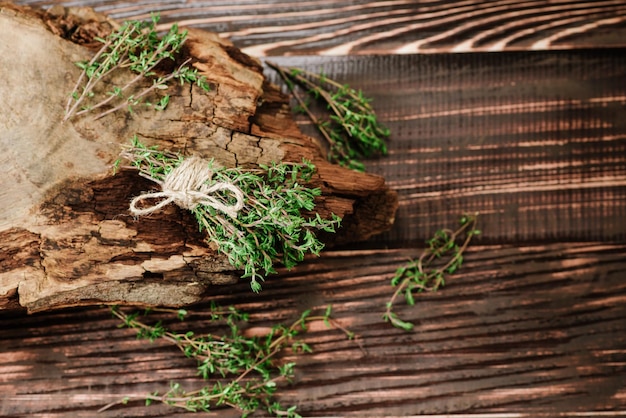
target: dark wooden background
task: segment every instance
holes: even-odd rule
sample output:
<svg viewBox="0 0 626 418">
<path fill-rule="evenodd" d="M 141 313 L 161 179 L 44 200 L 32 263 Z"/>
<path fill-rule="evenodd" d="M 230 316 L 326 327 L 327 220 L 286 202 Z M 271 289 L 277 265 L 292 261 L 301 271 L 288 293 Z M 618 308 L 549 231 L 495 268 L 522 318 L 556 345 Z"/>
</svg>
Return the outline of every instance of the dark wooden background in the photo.
<svg viewBox="0 0 626 418">
<path fill-rule="evenodd" d="M 362 89 L 372 97 L 381 119 L 392 129 L 389 157 L 367 162 L 368 170 L 383 175 L 400 196 L 400 207 L 394 229 L 361 245 L 329 251 L 292 271 L 270 278 L 259 295 L 252 294 L 246 283 L 216 290 L 207 299 L 238 306 L 252 314 L 249 332 L 260 332 L 273 322 L 294 320 L 303 309 L 333 305 L 336 319 L 359 335 L 359 345 L 344 339 L 340 333 L 315 324 L 306 338 L 315 354 L 287 358 L 298 362 L 296 384 L 281 389 L 280 400 L 307 416 L 389 416 L 462 414 L 467 417 L 626 416 L 626 1 L 348 1 L 154 1 L 18 2 L 48 7 L 57 4 L 92 6 L 118 19 L 143 18 L 159 10 L 164 25 L 175 21 L 219 32 L 252 55 L 318 71 Z M 135 341 L 132 331 L 120 329 L 106 308 L 86 308 L 26 316 L 0 316 L 0 416 L 91 417 L 99 407 L 124 395 L 166 390 L 171 380 L 181 381 L 188 390 L 202 384 L 194 376 L 195 366 L 168 343 Z M 411 334 L 395 329 L 380 319 L 392 290 L 388 283 L 398 265 L 419 254 L 419 247 L 436 229 L 452 226 L 463 212 L 480 212 L 481 239 L 471 246 L 462 269 L 439 293 L 419 295 L 415 307 L 399 307 L 398 312 L 418 325 Z M 181 411 L 135 403 L 105 411 L 100 416 L 182 416 Z M 202 312 L 209 302 L 190 308 L 195 313 L 185 325 L 199 332 L 208 326 Z M 221 411 L 210 416 L 231 416 L 233 412 Z"/>
</svg>

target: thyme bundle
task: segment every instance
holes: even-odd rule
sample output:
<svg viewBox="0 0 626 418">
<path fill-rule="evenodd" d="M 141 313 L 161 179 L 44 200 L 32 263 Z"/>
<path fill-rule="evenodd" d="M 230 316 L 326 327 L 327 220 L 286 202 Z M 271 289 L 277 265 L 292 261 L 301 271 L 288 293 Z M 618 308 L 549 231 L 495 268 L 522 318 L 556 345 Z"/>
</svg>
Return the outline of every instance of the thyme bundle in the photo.
<svg viewBox="0 0 626 418">
<path fill-rule="evenodd" d="M 249 278 L 252 290 L 258 293 L 265 276 L 276 271 L 274 265 L 279 262 L 289 269 L 301 262 L 307 253 L 318 255 L 324 246 L 314 232 L 320 230 L 333 233 L 340 226 L 341 218 L 333 214 L 331 219 L 324 219 L 318 214 L 307 217 L 302 213 L 315 211 L 315 198 L 321 194 L 320 188 L 310 188 L 305 185 L 316 171 L 314 165 L 306 160 L 299 164 L 285 163 L 261 165 L 259 169 L 246 170 L 220 167 L 213 160 L 205 162 L 212 175 L 206 181 L 209 187 L 218 183 L 232 185 L 242 192 L 243 205 L 239 201 L 239 196 L 234 195 L 231 188 L 218 188 L 210 197 L 217 205 L 200 203 L 190 208 L 198 223 L 200 230 L 206 233 L 207 241 L 215 246 L 219 252 L 225 254 L 233 267 L 243 271 L 242 278 Z M 162 184 L 173 171 L 183 163 L 185 157 L 143 145 L 134 137 L 131 145 L 122 154 L 145 177 Z M 236 214 L 226 213 L 219 207 L 238 207 Z"/>
</svg>

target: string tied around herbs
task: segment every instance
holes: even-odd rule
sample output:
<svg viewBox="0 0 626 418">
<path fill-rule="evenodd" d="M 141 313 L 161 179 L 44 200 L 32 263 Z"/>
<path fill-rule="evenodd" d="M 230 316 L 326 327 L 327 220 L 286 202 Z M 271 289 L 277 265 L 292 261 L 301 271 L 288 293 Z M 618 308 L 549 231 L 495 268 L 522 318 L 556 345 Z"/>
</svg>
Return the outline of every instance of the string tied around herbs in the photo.
<svg viewBox="0 0 626 418">
<path fill-rule="evenodd" d="M 153 213 L 172 203 L 182 208 L 192 210 L 199 205 L 206 205 L 235 219 L 244 205 L 244 194 L 241 189 L 232 183 L 220 182 L 211 183 L 213 172 L 206 160 L 196 156 L 192 156 L 183 160 L 180 164 L 167 174 L 162 181 L 149 178 L 161 186 L 161 192 L 146 192 L 131 200 L 129 210 L 135 216 L 145 216 Z M 229 192 L 236 201 L 232 204 L 226 204 L 214 197 L 217 193 L 224 191 Z M 143 208 L 138 207 L 138 203 L 156 199 L 163 199 L 159 203 Z"/>
</svg>

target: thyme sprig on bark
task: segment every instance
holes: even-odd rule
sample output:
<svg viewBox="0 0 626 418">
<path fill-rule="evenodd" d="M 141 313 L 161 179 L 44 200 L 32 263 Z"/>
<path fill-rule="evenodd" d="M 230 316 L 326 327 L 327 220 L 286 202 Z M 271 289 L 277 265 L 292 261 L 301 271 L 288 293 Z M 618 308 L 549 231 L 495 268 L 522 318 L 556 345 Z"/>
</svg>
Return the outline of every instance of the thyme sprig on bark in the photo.
<svg viewBox="0 0 626 418">
<path fill-rule="evenodd" d="M 104 45 L 89 61 L 82 61 L 75 63 L 82 71 L 67 102 L 64 121 L 88 112 L 98 111 L 95 120 L 125 107 L 131 113 L 136 106 L 142 105 L 162 111 L 169 102 L 169 95 L 155 96 L 154 103 L 148 100 L 152 93 L 167 90 L 170 82 L 175 79 L 182 84 L 187 83 L 196 84 L 205 91 L 209 91 L 209 85 L 203 76 L 198 75 L 197 70 L 189 67 L 190 59 L 186 60 L 181 64 L 175 65 L 180 51 L 187 38 L 187 31 L 180 32 L 175 23 L 163 37 L 159 37 L 155 28 L 159 20 L 159 15 L 152 15 L 150 21 L 146 22 L 133 20 L 127 21 L 105 38 L 95 38 Z M 135 74 L 133 78 L 122 86 L 113 85 L 109 89 L 110 79 L 115 73 L 125 70 Z M 171 72 L 161 74 L 157 68 L 166 63 L 175 67 Z M 152 83 L 147 87 L 142 82 L 149 79 Z"/>
<path fill-rule="evenodd" d="M 322 74 L 317 74 L 294 67 L 284 67 L 272 62 L 265 62 L 272 68 L 277 71 L 298 103 L 297 110 L 305 113 L 317 128 L 328 144 L 327 160 L 358 171 L 364 171 L 364 164 L 359 160 L 377 155 L 386 155 L 387 151 L 386 142 L 390 134 L 389 130 L 380 123 L 370 103 L 371 99 L 365 97 L 362 91 L 354 89 L 347 85 L 338 83 Z M 330 115 L 326 120 L 315 115 L 311 109 L 307 100 L 299 94 L 296 85 L 300 85 L 315 100 L 323 100 Z"/>
<path fill-rule="evenodd" d="M 341 223 L 341 218 L 335 215 L 326 220 L 314 212 L 316 198 L 322 194 L 320 188 L 310 188 L 306 184 L 315 172 L 315 165 L 305 160 L 300 163 L 276 163 L 269 165 L 260 165 L 259 169 L 224 168 L 210 160 L 208 164 L 212 172 L 212 177 L 206 180 L 211 183 L 221 182 L 231 184 L 242 190 L 244 197 L 244 204 L 235 217 L 228 216 L 211 206 L 200 204 L 192 209 L 201 231 L 205 231 L 207 241 L 227 257 L 232 266 L 243 271 L 242 278 L 249 278 L 252 290 L 259 292 L 265 276 L 276 272 L 274 263 L 280 263 L 289 269 L 302 262 L 306 254 L 319 255 L 324 245 L 317 237 L 315 231 L 334 233 Z M 121 154 L 145 177 L 160 182 L 183 161 L 185 157 L 144 145 L 134 137 L 131 145 Z M 225 192 L 216 192 L 211 197 L 226 206 L 234 204 L 232 195 Z"/>
</svg>

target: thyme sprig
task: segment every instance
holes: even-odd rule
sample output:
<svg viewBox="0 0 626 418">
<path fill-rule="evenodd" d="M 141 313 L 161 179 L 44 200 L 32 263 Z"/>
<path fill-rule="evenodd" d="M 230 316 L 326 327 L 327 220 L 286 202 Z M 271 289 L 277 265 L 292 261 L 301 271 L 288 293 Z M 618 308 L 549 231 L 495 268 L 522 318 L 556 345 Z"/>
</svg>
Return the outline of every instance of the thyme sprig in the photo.
<svg viewBox="0 0 626 418">
<path fill-rule="evenodd" d="M 329 161 L 359 171 L 364 171 L 364 164 L 359 160 L 377 155 L 385 155 L 387 151 L 386 142 L 390 134 L 389 129 L 380 124 L 368 98 L 363 95 L 362 91 L 354 89 L 347 85 L 338 83 L 322 74 L 317 74 L 294 67 L 284 67 L 272 62 L 266 62 L 270 67 L 277 71 L 298 103 L 297 109 L 305 113 L 317 128 L 327 142 L 329 147 L 327 157 Z M 308 103 L 297 91 L 295 84 L 302 86 L 312 98 L 323 100 L 330 115 L 327 119 L 320 119 L 312 112 Z"/>
<path fill-rule="evenodd" d="M 169 95 L 160 96 L 155 103 L 148 101 L 149 94 L 161 90 L 166 90 L 170 81 L 177 80 L 182 84 L 187 83 L 196 84 L 204 90 L 209 91 L 209 85 L 203 76 L 198 75 L 197 70 L 189 67 L 189 58 L 167 74 L 159 75 L 157 67 L 165 62 L 176 63 L 177 56 L 187 37 L 187 31 L 179 32 L 178 27 L 175 23 L 163 37 L 159 37 L 155 29 L 159 19 L 159 15 L 153 14 L 150 21 L 127 21 L 105 38 L 95 38 L 104 45 L 89 61 L 82 61 L 75 63 L 82 71 L 67 102 L 64 120 L 89 112 L 101 109 L 95 117 L 97 119 L 123 108 L 132 113 L 135 106 L 144 105 L 162 111 L 169 102 Z M 109 84 L 110 77 L 116 72 L 125 69 L 130 71 L 136 75 L 123 86 L 114 85 L 107 91 L 107 87 L 99 88 L 97 86 Z M 150 80 L 152 84 L 147 87 L 135 88 L 144 79 Z"/>
<path fill-rule="evenodd" d="M 391 298 L 386 304 L 386 309 L 383 318 L 386 322 L 390 322 L 393 326 L 409 331 L 414 327 L 413 323 L 400 319 L 393 309 L 394 302 L 402 293 L 408 305 L 415 305 L 414 292 L 437 291 L 440 287 L 445 285 L 445 277 L 456 272 L 461 266 L 463 262 L 463 255 L 473 237 L 482 233 L 476 227 L 478 214 L 461 216 L 459 228 L 455 230 L 445 229 L 438 230 L 427 242 L 428 247 L 424 250 L 418 259 L 411 261 L 397 269 L 391 281 L 392 286 L 397 287 Z M 457 241 L 464 233 L 465 237 L 460 245 Z"/>
<path fill-rule="evenodd" d="M 236 408 L 244 417 L 260 409 L 278 417 L 299 418 L 295 406 L 284 407 L 273 398 L 281 382 L 290 382 L 294 375 L 295 362 L 278 363 L 276 356 L 289 347 L 294 353 L 312 353 L 312 348 L 299 337 L 307 330 L 307 324 L 316 321 L 322 321 L 329 327 L 340 329 L 351 339 L 354 335 L 331 317 L 331 305 L 327 307 L 323 315 L 312 315 L 311 309 L 304 312 L 289 326 L 280 324 L 272 327 L 267 335 L 248 337 L 243 335 L 240 324 L 249 320 L 249 315 L 233 307 L 223 308 L 213 303 L 208 313 L 212 321 L 218 321 L 226 325 L 227 330 L 224 334 L 214 333 L 198 335 L 192 331 L 180 332 L 169 331 L 160 320 L 152 325 L 147 324 L 140 312 L 126 313 L 118 307 L 112 307 L 112 314 L 123 322 L 120 326 L 137 330 L 137 338 L 154 341 L 161 338 L 176 345 L 184 355 L 197 361 L 197 375 L 206 380 L 214 379 L 213 383 L 192 391 L 185 391 L 179 383 L 171 382 L 169 390 L 163 393 L 157 391 L 141 397 L 147 405 L 157 402 L 194 412 L 202 411 L 206 412 L 225 407 Z M 116 405 L 128 403 L 132 398 L 128 396 L 99 409 L 103 411 Z M 171 310 L 183 321 L 189 315 L 185 309 Z"/>
<path fill-rule="evenodd" d="M 298 164 L 288 163 L 261 165 L 259 169 L 224 168 L 219 166 L 212 160 L 207 162 L 213 173 L 212 178 L 206 181 L 227 183 L 237 186 L 244 194 L 244 205 L 235 218 L 226 215 L 210 206 L 200 204 L 192 210 L 201 231 L 206 233 L 207 241 L 215 246 L 218 251 L 226 255 L 231 265 L 243 272 L 242 278 L 249 278 L 252 290 L 258 293 L 265 276 L 276 272 L 274 265 L 280 263 L 289 269 L 302 262 L 306 254 L 319 255 L 324 245 L 316 236 L 315 231 L 335 232 L 340 225 L 341 218 L 333 214 L 330 219 L 324 219 L 317 213 L 307 217 L 302 213 L 314 213 L 316 197 L 321 195 L 321 189 L 305 186 L 315 172 L 315 165 L 305 160 Z M 166 175 L 183 162 L 184 156 L 159 150 L 155 147 L 146 147 L 134 136 L 131 145 L 122 154 L 145 177 L 162 182 Z M 232 205 L 232 197 L 229 193 L 216 192 L 213 197 L 225 205 Z"/>
</svg>

